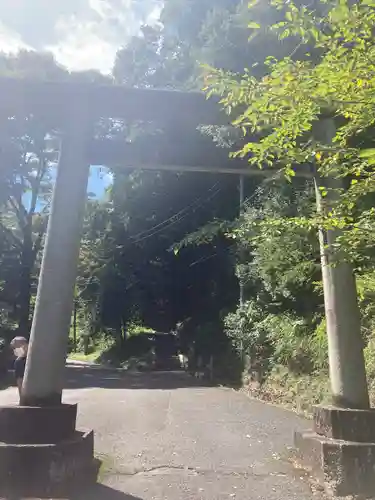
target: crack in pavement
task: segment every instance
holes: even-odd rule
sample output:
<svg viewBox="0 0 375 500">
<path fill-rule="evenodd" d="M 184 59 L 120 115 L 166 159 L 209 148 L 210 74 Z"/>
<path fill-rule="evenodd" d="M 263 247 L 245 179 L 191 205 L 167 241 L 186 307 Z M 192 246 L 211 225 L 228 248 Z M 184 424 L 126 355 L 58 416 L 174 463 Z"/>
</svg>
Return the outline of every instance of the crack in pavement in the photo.
<svg viewBox="0 0 375 500">
<path fill-rule="evenodd" d="M 246 479 L 251 477 L 261 479 L 271 477 L 287 477 L 286 472 L 264 472 L 262 473 L 249 470 L 248 471 L 238 470 L 240 471 L 219 469 L 205 469 L 188 466 L 159 465 L 149 468 L 135 469 L 126 471 L 124 470 L 111 470 L 104 473 L 105 476 L 114 475 L 131 477 L 140 476 L 152 476 L 173 474 L 175 472 L 183 473 L 194 476 L 205 475 L 215 475 L 224 476 L 241 477 Z"/>
</svg>

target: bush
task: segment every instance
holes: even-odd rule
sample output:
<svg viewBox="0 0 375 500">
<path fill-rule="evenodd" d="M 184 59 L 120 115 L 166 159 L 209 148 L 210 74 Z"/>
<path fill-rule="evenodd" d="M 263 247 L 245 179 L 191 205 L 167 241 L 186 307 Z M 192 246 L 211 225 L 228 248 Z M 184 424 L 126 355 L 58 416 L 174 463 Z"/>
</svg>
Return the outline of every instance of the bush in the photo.
<svg viewBox="0 0 375 500">
<path fill-rule="evenodd" d="M 247 301 L 237 309 L 235 313 L 231 313 L 226 316 L 224 320 L 227 335 L 231 340 L 235 349 L 240 353 L 249 355 L 252 358 L 261 358 L 265 359 L 269 357 L 271 349 L 270 341 L 267 330 L 264 327 L 263 321 L 264 319 L 264 313 L 258 304 L 254 301 Z"/>
<path fill-rule="evenodd" d="M 375 393 L 375 332 L 370 336 L 366 347 L 364 351 L 364 355 L 365 359 L 367 375 L 368 379 L 370 393 Z"/>
<path fill-rule="evenodd" d="M 320 322 L 316 328 L 313 336 L 310 342 L 311 354 L 314 361 L 314 365 L 316 370 L 328 370 L 328 340 L 326 326 L 326 320 L 324 317 Z"/>
<path fill-rule="evenodd" d="M 311 373 L 316 370 L 327 368 L 327 352 L 328 348 L 325 331 L 325 322 L 321 322 L 314 332 L 312 325 L 308 323 L 303 319 L 290 314 L 281 314 L 279 315 L 270 315 L 264 320 L 264 325 L 268 332 L 268 336 L 272 344 L 274 352 L 270 361 L 272 366 L 280 364 L 287 367 L 292 371 L 296 373 Z"/>
<path fill-rule="evenodd" d="M 256 365 L 262 372 L 262 376 L 278 364 L 284 366 L 294 373 L 308 373 L 327 368 L 327 342 L 325 328 L 325 321 L 320 322 L 316 328 L 314 323 L 309 323 L 304 319 L 291 313 L 270 314 L 253 301 L 249 301 L 237 309 L 235 313 L 228 314 L 225 320 L 226 332 L 238 353 L 249 356 L 252 370 Z"/>
<path fill-rule="evenodd" d="M 294 374 L 286 367 L 278 365 L 273 368 L 264 384 L 261 387 L 250 384 L 245 387 L 244 390 L 254 396 L 266 401 L 270 401 L 290 408 L 300 413 L 311 415 L 313 405 L 331 403 L 329 379 L 326 372 L 310 374 Z"/>
</svg>

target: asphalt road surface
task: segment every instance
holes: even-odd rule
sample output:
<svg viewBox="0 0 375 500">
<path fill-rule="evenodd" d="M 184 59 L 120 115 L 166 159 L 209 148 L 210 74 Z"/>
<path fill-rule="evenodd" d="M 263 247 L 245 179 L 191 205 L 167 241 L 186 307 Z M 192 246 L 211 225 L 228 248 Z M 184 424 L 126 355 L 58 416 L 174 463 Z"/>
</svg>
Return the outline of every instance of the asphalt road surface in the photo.
<svg viewBox="0 0 375 500">
<path fill-rule="evenodd" d="M 309 500 L 320 497 L 320 493 L 311 491 L 309 479 L 287 460 L 288 449 L 292 444 L 293 430 L 309 427 L 309 423 L 292 413 L 251 399 L 230 389 L 199 386 L 194 380 L 184 373 L 128 374 L 78 366 L 67 368 L 67 388 L 64 395 L 65 402 L 79 402 L 78 428 L 94 428 L 96 454 L 102 461 L 99 484 L 86 494 L 80 495 L 80 499 L 127 500 L 218 500 L 226 499 L 247 500 Z M 0 391 L 0 405 L 16 401 L 15 388 Z"/>
</svg>

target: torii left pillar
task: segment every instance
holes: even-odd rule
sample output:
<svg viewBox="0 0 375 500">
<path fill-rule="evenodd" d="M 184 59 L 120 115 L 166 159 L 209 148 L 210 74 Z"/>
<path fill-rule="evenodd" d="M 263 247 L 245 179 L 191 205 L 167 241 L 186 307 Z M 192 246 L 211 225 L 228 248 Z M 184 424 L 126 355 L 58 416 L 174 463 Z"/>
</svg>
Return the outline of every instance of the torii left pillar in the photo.
<svg viewBox="0 0 375 500">
<path fill-rule="evenodd" d="M 78 105 L 62 135 L 61 149 L 42 263 L 21 400 L 19 406 L 0 407 L 0 493 L 12 494 L 17 493 L 29 496 L 54 495 L 61 492 L 85 478 L 93 476 L 93 432 L 76 432 L 77 406 L 62 403 L 62 394 L 66 356 L 72 309 L 82 226 L 84 214 L 89 168 L 86 153 L 87 116 Z"/>
<path fill-rule="evenodd" d="M 63 134 L 57 175 L 40 275 L 35 310 L 32 325 L 26 369 L 22 393 L 21 404 L 29 406 L 48 406 L 61 404 L 62 391 L 67 345 L 72 313 L 83 217 L 85 208 L 89 166 L 86 155 L 86 119 L 82 114 L 75 116 Z"/>
</svg>

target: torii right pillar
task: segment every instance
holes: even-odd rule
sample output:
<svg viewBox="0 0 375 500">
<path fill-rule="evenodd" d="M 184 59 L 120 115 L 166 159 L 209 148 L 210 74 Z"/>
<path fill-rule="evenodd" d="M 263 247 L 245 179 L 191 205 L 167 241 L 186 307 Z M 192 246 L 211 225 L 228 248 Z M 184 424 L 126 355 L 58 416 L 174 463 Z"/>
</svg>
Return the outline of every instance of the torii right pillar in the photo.
<svg viewBox="0 0 375 500">
<path fill-rule="evenodd" d="M 334 245 L 339 234 L 337 230 L 326 231 L 322 229 L 319 234 L 329 356 L 330 379 L 332 395 L 332 406 L 318 406 L 314 408 L 314 431 L 295 434 L 295 444 L 303 464 L 313 471 L 329 493 L 339 496 L 360 495 L 375 497 L 375 411 L 370 408 L 363 351 L 364 345 L 361 333 L 360 315 L 357 297 L 355 277 L 351 264 L 338 255 Z M 343 184 L 342 179 L 332 178 L 320 178 L 318 174 L 315 180 L 318 211 L 328 210 L 336 201 Z M 314 137 L 321 143 L 330 144 L 335 136 L 335 125 L 333 119 L 326 119 L 319 122 L 319 128 Z M 324 186 L 327 196 L 322 200 L 320 187 Z"/>
</svg>

